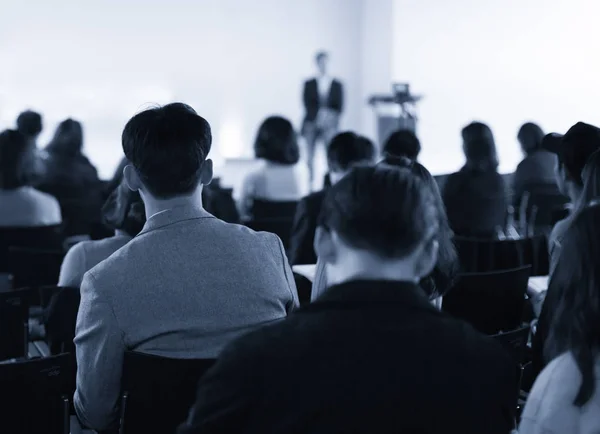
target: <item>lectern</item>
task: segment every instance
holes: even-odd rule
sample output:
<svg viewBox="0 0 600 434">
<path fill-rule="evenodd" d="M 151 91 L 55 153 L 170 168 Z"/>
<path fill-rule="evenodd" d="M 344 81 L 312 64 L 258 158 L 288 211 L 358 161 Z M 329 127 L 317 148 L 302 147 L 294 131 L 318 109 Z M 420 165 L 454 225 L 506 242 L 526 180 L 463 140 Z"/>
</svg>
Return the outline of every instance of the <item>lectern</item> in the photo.
<svg viewBox="0 0 600 434">
<path fill-rule="evenodd" d="M 416 105 L 423 97 L 419 95 L 414 95 L 410 93 L 409 85 L 405 83 L 394 83 L 392 94 L 378 94 L 374 95 L 369 98 L 369 103 L 373 108 L 377 118 L 378 140 L 381 146 L 392 132 L 401 129 L 407 129 L 416 132 L 417 116 L 416 109 Z"/>
</svg>

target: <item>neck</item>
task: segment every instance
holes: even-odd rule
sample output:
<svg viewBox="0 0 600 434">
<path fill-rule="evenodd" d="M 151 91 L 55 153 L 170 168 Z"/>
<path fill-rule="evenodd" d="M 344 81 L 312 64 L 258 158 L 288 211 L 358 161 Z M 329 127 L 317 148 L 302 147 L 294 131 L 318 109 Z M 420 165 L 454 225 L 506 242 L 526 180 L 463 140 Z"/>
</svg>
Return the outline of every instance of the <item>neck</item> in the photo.
<svg viewBox="0 0 600 434">
<path fill-rule="evenodd" d="M 417 283 L 421 280 L 416 272 L 414 263 L 411 261 L 403 260 L 387 261 L 380 258 L 368 257 L 349 256 L 339 263 L 334 265 L 328 263 L 327 270 L 327 281 L 329 285 L 333 285 L 354 280 L 382 280 L 401 281 Z"/>
<path fill-rule="evenodd" d="M 148 218 L 157 213 L 174 208 L 181 207 L 198 207 L 202 208 L 202 187 L 200 184 L 193 193 L 187 195 L 177 196 L 166 199 L 160 199 L 153 197 L 146 191 L 140 190 L 140 194 L 143 200 L 146 214 Z"/>
</svg>

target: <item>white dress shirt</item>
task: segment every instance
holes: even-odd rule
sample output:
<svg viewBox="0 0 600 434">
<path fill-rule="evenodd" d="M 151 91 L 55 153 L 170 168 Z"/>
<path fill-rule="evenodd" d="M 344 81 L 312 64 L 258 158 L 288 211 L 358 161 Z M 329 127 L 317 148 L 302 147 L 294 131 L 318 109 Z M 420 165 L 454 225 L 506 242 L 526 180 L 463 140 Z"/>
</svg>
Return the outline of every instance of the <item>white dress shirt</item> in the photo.
<svg viewBox="0 0 600 434">
<path fill-rule="evenodd" d="M 60 224 L 62 220 L 60 207 L 58 201 L 52 196 L 37 190 L 31 187 L 26 186 L 11 190 L 6 190 L 0 189 L 0 227 L 35 227 L 56 225 Z"/>
</svg>

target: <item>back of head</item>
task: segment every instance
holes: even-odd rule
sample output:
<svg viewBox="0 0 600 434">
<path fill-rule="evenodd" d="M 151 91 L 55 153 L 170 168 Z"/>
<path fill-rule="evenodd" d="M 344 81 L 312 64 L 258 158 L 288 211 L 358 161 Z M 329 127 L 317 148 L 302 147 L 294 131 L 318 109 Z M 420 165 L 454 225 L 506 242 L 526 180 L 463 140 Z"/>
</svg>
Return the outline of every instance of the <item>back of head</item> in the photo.
<svg viewBox="0 0 600 434">
<path fill-rule="evenodd" d="M 541 149 L 542 149 L 542 144 L 544 137 L 544 133 L 540 126 L 534 123 L 529 122 L 524 124 L 523 124 L 519 130 L 517 137 L 521 145 L 522 149 L 526 154 L 530 154 Z"/>
<path fill-rule="evenodd" d="M 69 157 L 74 157 L 80 155 L 83 147 L 83 129 L 81 123 L 72 119 L 67 119 L 59 124 L 57 128 L 54 136 L 47 149 L 51 153 Z"/>
<path fill-rule="evenodd" d="M 579 186 L 583 186 L 582 172 L 590 156 L 600 148 L 600 129 L 591 125 L 580 122 L 570 128 L 562 138 L 557 152 L 559 163 L 564 167 L 567 178 Z"/>
<path fill-rule="evenodd" d="M 18 131 L 29 139 L 37 137 L 41 132 L 43 127 L 42 122 L 42 118 L 40 114 L 36 112 L 28 110 L 29 111 L 22 112 L 18 117 L 16 123 Z"/>
<path fill-rule="evenodd" d="M 571 351 L 583 376 L 583 380 L 574 404 L 580 406 L 584 405 L 594 393 L 596 381 L 594 374 L 595 359 L 600 345 L 600 206 L 596 205 L 586 208 L 576 216 L 564 238 L 559 261 L 550 281 L 549 291 L 558 296 L 545 349 L 545 357 L 550 360 L 567 351 Z"/>
<path fill-rule="evenodd" d="M 6 130 L 0 134 L 0 189 L 7 190 L 15 189 L 29 184 L 30 166 L 30 150 L 25 136 L 16 130 Z"/>
<path fill-rule="evenodd" d="M 196 189 L 200 181 L 201 169 L 211 149 L 212 138 L 210 125 L 189 106 L 181 102 L 145 110 L 128 121 L 122 134 L 122 145 L 126 157 L 135 169 L 143 184 L 154 197 L 164 199 L 191 193 Z"/>
<path fill-rule="evenodd" d="M 577 209 L 581 210 L 591 202 L 600 199 L 600 149 L 591 155 L 586 164 L 582 172 L 583 190 L 580 200 L 577 206 Z"/>
<path fill-rule="evenodd" d="M 333 172 L 346 172 L 356 165 L 361 164 L 372 164 L 375 159 L 375 146 L 368 138 L 358 135 L 352 132 L 343 132 L 336 135 L 329 144 L 327 150 L 327 157 L 329 170 Z"/>
<path fill-rule="evenodd" d="M 256 158 L 263 159 L 270 162 L 286 165 L 294 165 L 299 161 L 300 155 L 296 133 L 290 121 L 280 116 L 271 116 L 264 121 L 259 128 L 254 146 L 255 154 Z"/>
<path fill-rule="evenodd" d="M 384 156 L 387 155 L 401 157 L 405 157 L 411 160 L 416 160 L 421 150 L 420 142 L 415 133 L 410 130 L 403 129 L 396 131 L 390 135 L 384 144 L 383 151 Z"/>
<path fill-rule="evenodd" d="M 498 161 L 494 137 L 492 131 L 486 124 L 479 122 L 473 122 L 462 129 L 463 148 L 467 161 L 467 168 L 479 171 L 495 171 L 498 166 Z"/>
<path fill-rule="evenodd" d="M 146 218 L 144 204 L 140 196 L 139 192 L 135 192 L 129 189 L 124 179 L 116 189 L 112 192 L 102 208 L 102 212 L 105 223 L 114 230 L 119 230 L 123 231 L 132 237 L 136 236 L 143 228 Z"/>
</svg>

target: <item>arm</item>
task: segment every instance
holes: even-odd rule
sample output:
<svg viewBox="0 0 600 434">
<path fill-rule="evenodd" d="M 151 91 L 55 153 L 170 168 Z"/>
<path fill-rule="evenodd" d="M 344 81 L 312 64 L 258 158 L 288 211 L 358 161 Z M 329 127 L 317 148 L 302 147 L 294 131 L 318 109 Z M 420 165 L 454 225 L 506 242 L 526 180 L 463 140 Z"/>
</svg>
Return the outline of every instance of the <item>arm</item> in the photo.
<svg viewBox="0 0 600 434">
<path fill-rule="evenodd" d="M 59 278 L 58 286 L 80 288 L 86 270 L 85 259 L 85 250 L 83 244 L 79 243 L 70 249 L 63 260 L 61 267 Z"/>
<path fill-rule="evenodd" d="M 300 264 L 311 264 L 316 263 L 316 256 L 313 245 L 314 241 L 316 222 L 313 222 L 312 215 L 309 208 L 309 201 L 305 198 L 299 202 L 296 212 L 292 228 L 290 239 L 290 244 L 289 251 L 291 264 L 295 265 Z"/>
<path fill-rule="evenodd" d="M 81 300 L 77 319 L 75 343 L 76 348 L 77 364 L 76 392 L 74 398 L 74 404 L 77 415 L 85 426 L 100 431 L 111 427 L 118 422 L 118 405 L 123 359 L 126 348 L 122 332 L 119 328 L 112 308 L 108 302 L 97 289 L 97 281 L 92 273 L 87 273 L 84 278 L 81 289 Z"/>
</svg>

